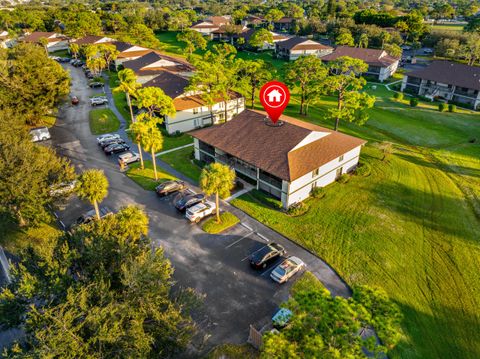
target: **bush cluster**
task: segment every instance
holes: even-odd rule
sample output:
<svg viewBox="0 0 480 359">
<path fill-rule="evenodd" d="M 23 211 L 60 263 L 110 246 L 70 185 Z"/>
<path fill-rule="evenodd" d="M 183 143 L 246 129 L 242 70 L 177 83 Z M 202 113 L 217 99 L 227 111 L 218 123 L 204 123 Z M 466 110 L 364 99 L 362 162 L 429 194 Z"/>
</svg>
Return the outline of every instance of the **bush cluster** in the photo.
<svg viewBox="0 0 480 359">
<path fill-rule="evenodd" d="M 394 98 L 395 99 L 400 101 L 403 100 L 404 96 L 405 95 L 401 92 L 395 92 L 393 96 Z"/>
<path fill-rule="evenodd" d="M 438 108 L 440 112 L 442 112 L 446 111 L 448 106 L 447 105 L 446 103 L 439 103 Z"/>
<path fill-rule="evenodd" d="M 304 202 L 299 202 L 289 207 L 287 214 L 293 217 L 295 217 L 303 215 L 307 213 L 309 209 L 309 205 Z"/>
<path fill-rule="evenodd" d="M 410 105 L 411 107 L 415 107 L 418 106 L 419 102 L 420 101 L 416 98 L 411 98 L 410 101 Z"/>
<path fill-rule="evenodd" d="M 456 112 L 457 108 L 458 107 L 454 104 L 449 104 L 448 107 L 448 111 L 454 113 L 452 112 Z"/>
<path fill-rule="evenodd" d="M 326 196 L 326 192 L 324 187 L 314 187 L 316 188 L 312 189 L 311 194 L 312 197 L 320 199 Z"/>
<path fill-rule="evenodd" d="M 348 174 L 344 174 L 340 176 L 337 180 L 338 182 L 343 184 L 347 183 L 350 179 L 349 175 Z"/>
<path fill-rule="evenodd" d="M 356 174 L 360 176 L 367 177 L 371 174 L 371 169 L 372 171 L 371 165 L 368 163 L 359 163 L 355 171 Z"/>
</svg>

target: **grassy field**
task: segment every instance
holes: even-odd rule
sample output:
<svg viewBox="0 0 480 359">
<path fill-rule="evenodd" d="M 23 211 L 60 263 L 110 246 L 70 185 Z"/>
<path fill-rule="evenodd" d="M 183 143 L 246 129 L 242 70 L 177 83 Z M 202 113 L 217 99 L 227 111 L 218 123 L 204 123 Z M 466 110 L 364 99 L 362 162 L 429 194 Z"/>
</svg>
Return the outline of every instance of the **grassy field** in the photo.
<svg viewBox="0 0 480 359">
<path fill-rule="evenodd" d="M 434 31 L 463 31 L 464 27 L 464 25 L 441 24 L 434 24 L 436 25 L 431 25 L 431 29 Z"/>
<path fill-rule="evenodd" d="M 106 108 L 104 109 L 95 109 L 90 111 L 89 116 L 89 121 L 91 133 L 95 135 L 108 133 L 115 132 L 119 129 L 120 125 L 120 121 L 111 109 Z"/>
<path fill-rule="evenodd" d="M 138 184 L 143 188 L 147 190 L 154 190 L 157 185 L 168 180 L 173 180 L 177 178 L 168 173 L 164 171 L 157 165 L 157 169 L 158 181 L 155 181 L 155 179 L 152 162 L 147 159 L 144 163 L 144 169 L 141 169 L 139 162 L 129 165 L 129 169 L 126 174 L 130 178 Z"/>
<path fill-rule="evenodd" d="M 193 150 L 193 146 L 189 147 L 175 151 L 169 153 L 161 156 L 159 158 L 181 173 L 195 181 L 198 181 L 201 173 L 201 168 L 194 163 L 191 157 Z"/>
<path fill-rule="evenodd" d="M 334 184 L 328 187 L 326 198 L 318 200 L 309 199 L 310 211 L 303 216 L 293 218 L 267 206 L 248 194 L 236 199 L 232 203 L 266 224 L 311 249 L 325 259 L 350 283 L 370 284 L 383 287 L 400 306 L 404 315 L 405 338 L 391 356 L 395 358 L 450 358 L 462 353 L 461 358 L 476 358 L 480 357 L 480 320 L 478 306 L 480 302 L 480 248 L 479 244 L 480 222 L 480 114 L 461 109 L 456 113 L 439 113 L 435 104 L 422 103 L 416 108 L 409 107 L 406 100 L 399 102 L 392 99 L 392 94 L 382 86 L 367 90 L 377 96 L 377 103 L 370 113 L 371 119 L 362 127 L 351 124 L 341 124 L 341 131 L 370 140 L 369 146 L 364 148 L 361 161 L 370 163 L 373 171 L 369 177 L 353 176 L 348 184 Z M 298 99 L 294 95 L 286 113 L 330 128 L 334 124 L 325 117 L 327 109 L 334 104 L 332 98 L 323 98 L 320 103 L 311 107 L 308 117 L 298 117 Z M 381 161 L 382 156 L 375 143 L 384 140 L 395 142 L 395 152 L 388 162 Z"/>
</svg>

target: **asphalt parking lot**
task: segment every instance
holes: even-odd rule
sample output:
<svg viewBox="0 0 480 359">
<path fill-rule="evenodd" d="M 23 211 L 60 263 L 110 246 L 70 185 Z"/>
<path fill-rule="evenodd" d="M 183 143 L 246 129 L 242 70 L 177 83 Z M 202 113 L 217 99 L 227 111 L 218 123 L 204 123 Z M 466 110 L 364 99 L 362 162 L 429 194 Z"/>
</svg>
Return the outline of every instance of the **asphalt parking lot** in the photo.
<svg viewBox="0 0 480 359">
<path fill-rule="evenodd" d="M 193 315 L 200 331 L 194 342 L 197 351 L 203 352 L 220 343 L 242 343 L 246 341 L 250 323 L 259 329 L 268 323 L 282 301 L 287 299 L 291 282 L 281 285 L 272 281 L 269 274 L 281 258 L 264 270 L 256 271 L 249 267 L 248 257 L 271 241 L 278 242 L 287 249 L 287 255 L 295 255 L 305 261 L 309 270 L 313 271 L 334 294 L 349 295 L 349 290 L 332 269 L 312 254 L 234 208 L 225 203 L 221 206 L 233 212 L 241 219 L 241 223 L 220 235 L 211 235 L 202 231 L 199 225 L 191 223 L 172 206 L 176 195 L 159 198 L 154 192 L 144 190 L 119 171 L 115 156 L 106 156 L 96 142 L 96 137 L 90 133 L 88 115 L 91 108 L 87 99 L 94 94 L 103 94 L 102 89 L 90 89 L 81 69 L 66 65 L 72 76 L 71 95 L 79 96 L 80 102 L 76 107 L 68 102 L 60 106 L 57 124 L 51 129 L 52 145 L 60 154 L 69 158 L 79 171 L 88 168 L 98 168 L 103 169 L 110 183 L 109 194 L 102 204 L 116 211 L 127 204 L 134 204 L 144 209 L 150 220 L 149 235 L 155 245 L 162 246 L 175 268 L 174 278 L 180 287 L 191 287 L 204 296 L 203 306 Z M 57 210 L 60 221 L 68 227 L 83 213 L 91 209 L 90 205 L 73 197 Z M 119 132 L 126 140 L 124 121 Z M 116 112 L 111 101 L 109 105 Z"/>
</svg>

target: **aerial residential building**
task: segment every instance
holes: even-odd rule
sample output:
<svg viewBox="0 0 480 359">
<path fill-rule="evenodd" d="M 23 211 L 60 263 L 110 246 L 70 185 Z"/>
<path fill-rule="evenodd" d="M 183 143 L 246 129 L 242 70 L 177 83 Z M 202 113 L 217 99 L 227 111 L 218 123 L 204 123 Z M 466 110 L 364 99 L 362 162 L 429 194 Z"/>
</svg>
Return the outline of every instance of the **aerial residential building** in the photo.
<svg viewBox="0 0 480 359">
<path fill-rule="evenodd" d="M 7 48 L 12 46 L 13 45 L 13 41 L 10 37 L 8 32 L 6 31 L 0 31 L 0 48 Z"/>
<path fill-rule="evenodd" d="M 267 22 L 266 21 L 263 17 L 259 16 L 251 15 L 247 15 L 242 21 L 242 25 L 246 26 L 250 25 L 251 27 L 255 27 L 263 24 Z"/>
<path fill-rule="evenodd" d="M 126 61 L 122 64 L 124 68 L 128 68 L 134 71 L 137 76 L 137 81 L 142 84 L 146 83 L 163 72 L 169 72 L 184 76 L 191 76 L 193 73 L 194 67 L 185 60 L 167 56 L 151 50 L 150 52 L 145 55 L 134 60 Z"/>
<path fill-rule="evenodd" d="M 153 51 L 152 49 L 151 49 L 136 45 L 133 45 L 129 43 L 118 41 L 112 43 L 116 48 L 119 52 L 116 59 L 115 58 L 115 63 L 116 67 L 117 67 L 127 61 L 134 60 L 139 58 Z"/>
<path fill-rule="evenodd" d="M 53 32 L 41 32 L 37 31 L 26 35 L 19 40 L 28 43 L 33 43 L 40 44 L 41 39 L 45 39 L 48 41 L 47 48 L 47 52 L 53 52 L 61 50 L 66 50 L 69 46 L 69 38 L 64 35 Z"/>
<path fill-rule="evenodd" d="M 287 208 L 308 198 L 313 188 L 325 186 L 333 182 L 343 174 L 353 171 L 358 164 L 361 148 L 366 143 L 364 140 L 324 128 L 283 115 L 277 125 L 273 125 L 263 112 L 249 110 L 245 110 L 228 122 L 191 132 L 194 139 L 195 159 L 206 162 L 221 162 L 234 168 L 238 176 L 256 186 L 257 189 L 264 191 L 281 200 L 283 207 Z"/>
<path fill-rule="evenodd" d="M 213 40 L 222 41 L 233 41 L 234 38 L 237 37 L 244 32 L 248 30 L 248 28 L 243 25 L 223 25 L 218 28 L 219 29 L 214 30 L 211 32 L 211 36 Z"/>
<path fill-rule="evenodd" d="M 392 76 L 398 68 L 400 58 L 391 57 L 385 50 L 377 49 L 360 48 L 345 46 L 339 46 L 332 52 L 321 58 L 326 62 L 333 61 L 341 57 L 346 56 L 362 60 L 368 64 L 368 71 L 364 74 L 373 76 L 377 79 L 382 82 Z"/>
<path fill-rule="evenodd" d="M 432 100 L 437 97 L 458 103 L 466 105 L 475 109 L 480 109 L 480 68 L 463 64 L 447 61 L 435 61 L 425 68 L 413 71 L 406 74 L 403 79 L 401 90 L 429 98 Z"/>
<path fill-rule="evenodd" d="M 277 21 L 276 20 L 273 24 L 274 28 L 275 31 L 284 32 L 289 32 L 292 28 L 295 21 L 295 19 L 290 17 L 282 17 L 282 18 Z"/>
<path fill-rule="evenodd" d="M 270 32 L 272 35 L 273 43 L 271 43 L 265 42 L 261 48 L 258 50 L 271 50 L 275 49 L 275 43 L 287 40 L 291 37 L 283 34 L 279 34 L 271 31 Z M 248 43 L 250 39 L 257 29 L 250 28 L 245 31 L 244 31 L 236 37 L 237 39 L 241 37 L 245 39 L 245 43 L 248 47 Z"/>
<path fill-rule="evenodd" d="M 80 46 L 85 45 L 90 45 L 106 43 L 112 43 L 116 41 L 115 39 L 104 36 L 90 35 L 88 35 L 81 38 L 72 41 Z"/>
<path fill-rule="evenodd" d="M 324 45 L 320 43 L 306 38 L 300 37 L 293 37 L 283 41 L 279 41 L 275 43 L 275 52 L 277 57 L 282 58 L 289 60 L 294 60 L 302 56 L 306 56 L 313 55 L 318 57 L 322 57 L 327 55 L 334 51 L 332 47 Z"/>
<path fill-rule="evenodd" d="M 221 98 L 218 98 L 212 106 L 208 106 L 201 96 L 199 91 L 185 91 L 189 84 L 189 79 L 178 75 L 165 71 L 143 85 L 145 87 L 157 87 L 162 89 L 168 96 L 172 98 L 176 111 L 175 117 L 166 116 L 164 122 L 165 127 L 168 133 L 185 132 L 210 125 L 225 122 L 225 104 Z M 245 100 L 238 92 L 230 91 L 230 98 L 227 102 L 226 121 L 229 121 L 232 117 L 241 112 L 245 109 Z"/>
<path fill-rule="evenodd" d="M 204 35 L 210 35 L 213 31 L 217 30 L 222 26 L 226 25 L 230 23 L 230 16 L 212 16 L 204 20 L 200 20 L 192 24 L 190 28 L 192 30 L 199 32 Z"/>
</svg>

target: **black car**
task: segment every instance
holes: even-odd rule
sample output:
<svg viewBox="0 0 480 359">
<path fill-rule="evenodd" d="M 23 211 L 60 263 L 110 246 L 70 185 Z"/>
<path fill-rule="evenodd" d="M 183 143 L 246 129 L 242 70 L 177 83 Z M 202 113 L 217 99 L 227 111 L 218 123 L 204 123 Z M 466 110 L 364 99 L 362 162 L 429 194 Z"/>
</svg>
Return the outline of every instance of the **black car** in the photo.
<svg viewBox="0 0 480 359">
<path fill-rule="evenodd" d="M 171 181 L 167 181 L 161 184 L 155 188 L 157 194 L 160 195 L 168 195 L 168 194 L 184 190 L 188 186 L 186 186 L 185 182 L 178 180 L 173 180 Z"/>
<path fill-rule="evenodd" d="M 276 259 L 286 254 L 286 250 L 280 245 L 276 243 L 270 243 L 256 252 L 253 253 L 249 258 L 251 266 L 256 269 L 262 268 L 266 268 L 269 262 L 271 262 Z"/>
<path fill-rule="evenodd" d="M 105 154 L 110 155 L 114 153 L 119 153 L 124 152 L 129 150 L 130 148 L 127 144 L 123 143 L 118 143 L 116 144 L 112 144 L 104 148 L 104 150 Z"/>
<path fill-rule="evenodd" d="M 94 209 L 85 213 L 77 219 L 73 226 L 88 223 L 96 219 L 96 213 Z M 100 207 L 99 210 L 100 218 L 104 218 L 106 216 L 113 213 L 112 212 L 108 207 Z"/>
<path fill-rule="evenodd" d="M 121 138 L 113 138 L 102 141 L 99 144 L 102 148 L 103 149 L 111 145 L 116 144 L 123 144 L 126 142 Z"/>
<path fill-rule="evenodd" d="M 205 201 L 205 196 L 202 192 L 198 194 L 187 194 L 183 196 L 175 202 L 175 205 L 176 209 L 183 212 L 184 211 L 188 208 Z"/>
<path fill-rule="evenodd" d="M 71 61 L 72 66 L 76 67 L 80 67 L 84 65 L 84 62 L 81 60 L 76 60 L 72 62 Z"/>
<path fill-rule="evenodd" d="M 102 87 L 105 85 L 101 82 L 91 82 L 89 85 L 90 88 L 97 88 Z"/>
</svg>

